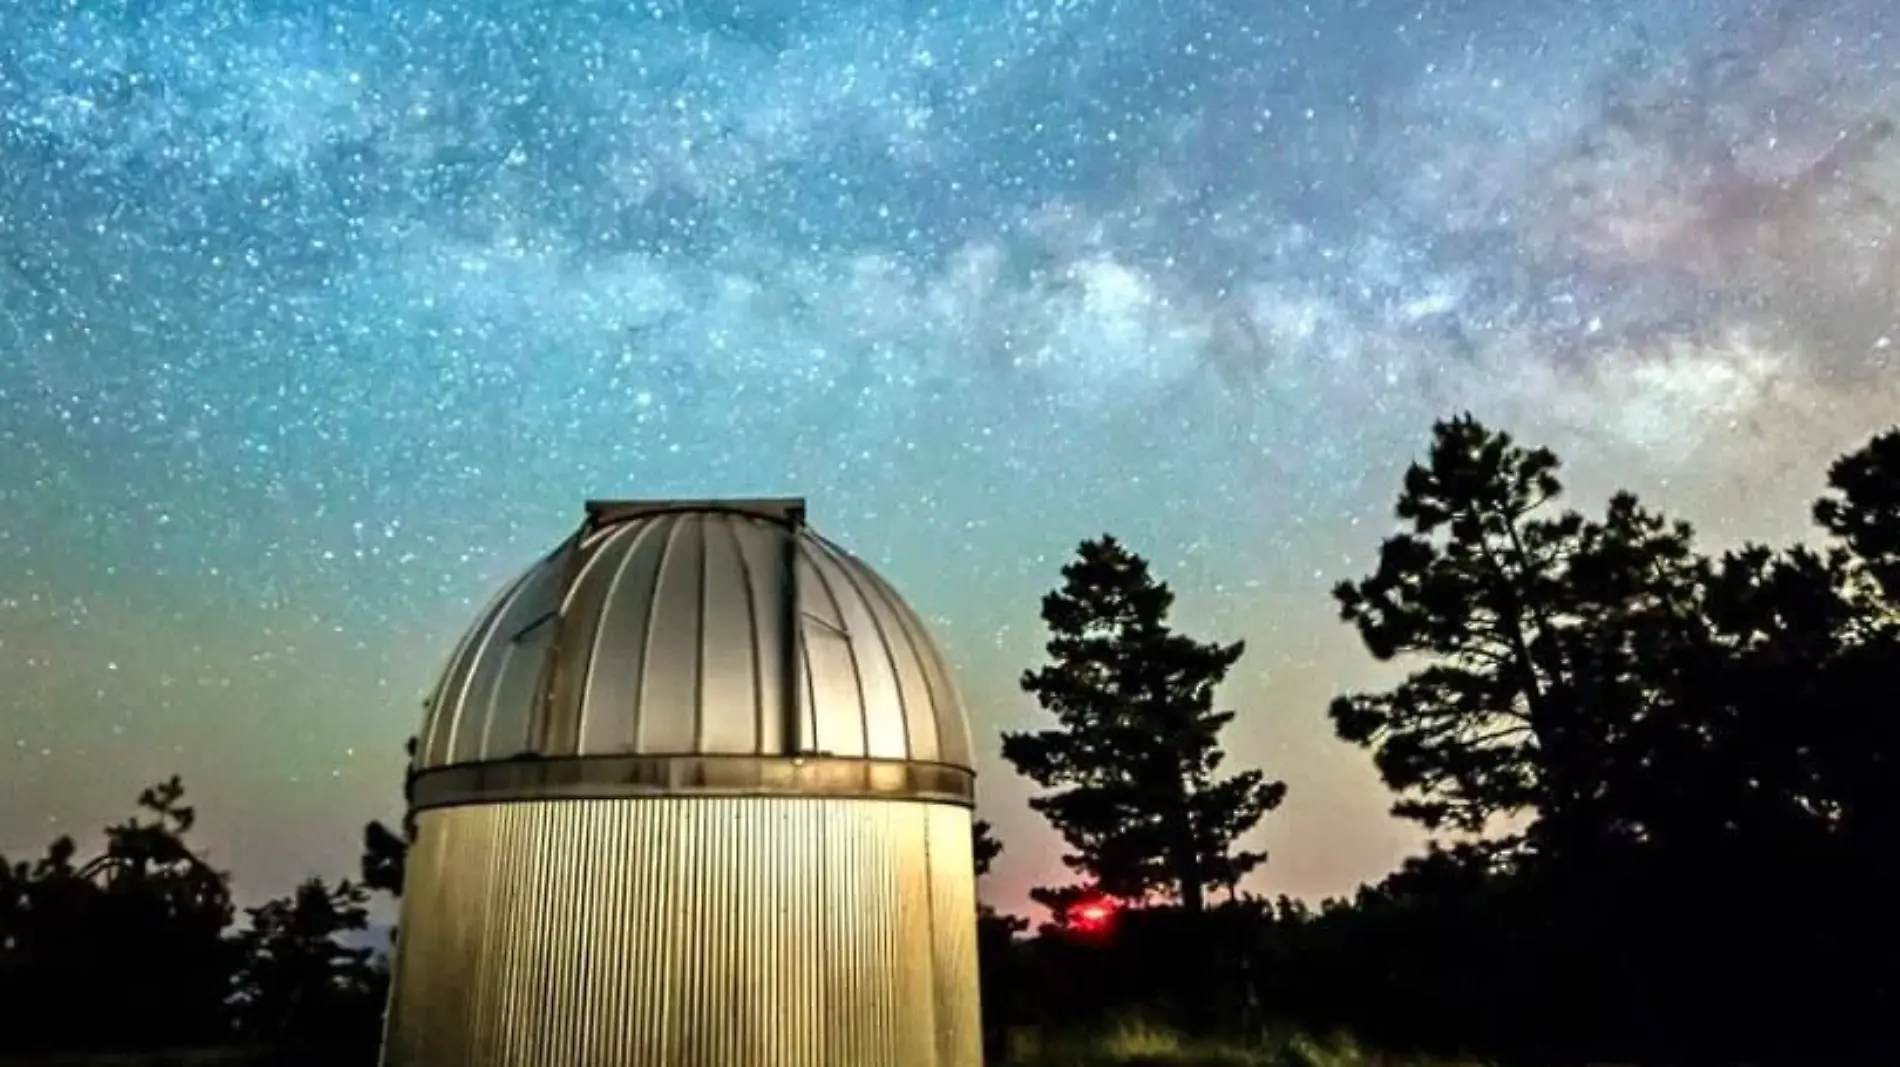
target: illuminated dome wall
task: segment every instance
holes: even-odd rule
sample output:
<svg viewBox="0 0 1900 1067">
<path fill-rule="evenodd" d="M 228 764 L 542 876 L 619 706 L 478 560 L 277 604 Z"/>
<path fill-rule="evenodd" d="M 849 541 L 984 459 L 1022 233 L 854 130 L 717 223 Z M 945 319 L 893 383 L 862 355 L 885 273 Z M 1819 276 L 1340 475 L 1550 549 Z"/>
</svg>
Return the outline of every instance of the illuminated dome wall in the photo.
<svg viewBox="0 0 1900 1067">
<path fill-rule="evenodd" d="M 414 826 L 383 1059 L 387 1067 L 749 1067 L 963 1067 L 980 1063 L 971 828 L 974 776 L 968 727 L 947 668 L 919 618 L 872 569 L 805 527 L 802 501 L 591 503 L 580 531 L 503 591 L 460 642 L 428 706 L 411 782 Z"/>
</svg>

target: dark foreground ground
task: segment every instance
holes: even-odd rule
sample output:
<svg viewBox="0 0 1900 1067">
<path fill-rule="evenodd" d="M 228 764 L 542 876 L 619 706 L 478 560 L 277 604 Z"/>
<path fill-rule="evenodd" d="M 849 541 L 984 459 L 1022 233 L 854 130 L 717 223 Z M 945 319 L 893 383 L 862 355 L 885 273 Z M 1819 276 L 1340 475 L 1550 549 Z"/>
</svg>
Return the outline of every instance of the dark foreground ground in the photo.
<svg viewBox="0 0 1900 1067">
<path fill-rule="evenodd" d="M 1013 1036 L 1009 1058 L 989 1067 L 1478 1067 L 1482 1065 L 1394 1057 L 1368 1052 L 1342 1040 L 1323 1041 L 1297 1034 L 1271 1037 L 1255 1042 L 1190 1042 L 1165 1029 L 1131 1022 L 1095 1034 L 1052 1037 L 1024 1031 Z M 326 1058 L 266 1049 L 219 1049 L 162 1053 L 66 1054 L 0 1057 L 0 1067 L 286 1067 L 372 1067 L 373 1062 L 338 1064 L 333 1056 Z"/>
</svg>

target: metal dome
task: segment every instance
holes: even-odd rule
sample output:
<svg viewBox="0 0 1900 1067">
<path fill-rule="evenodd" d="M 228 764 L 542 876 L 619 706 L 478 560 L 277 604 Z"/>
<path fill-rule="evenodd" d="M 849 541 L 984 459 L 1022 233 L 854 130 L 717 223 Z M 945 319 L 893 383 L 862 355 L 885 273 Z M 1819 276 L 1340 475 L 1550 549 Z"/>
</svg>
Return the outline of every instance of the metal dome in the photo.
<svg viewBox="0 0 1900 1067">
<path fill-rule="evenodd" d="M 974 775 L 969 728 L 949 672 L 921 620 L 872 568 L 806 527 L 802 500 L 589 502 L 581 529 L 500 593 L 461 641 L 429 702 L 412 773 L 411 804 L 416 809 L 485 801 L 696 793 L 886 796 L 972 804 Z"/>
</svg>

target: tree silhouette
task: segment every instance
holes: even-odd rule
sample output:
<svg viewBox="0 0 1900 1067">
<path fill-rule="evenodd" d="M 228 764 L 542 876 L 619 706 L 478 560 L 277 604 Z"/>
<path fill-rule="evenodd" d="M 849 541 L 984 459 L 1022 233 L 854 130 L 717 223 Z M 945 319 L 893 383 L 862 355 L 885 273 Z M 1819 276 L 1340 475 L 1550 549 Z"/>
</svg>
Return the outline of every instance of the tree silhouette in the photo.
<svg viewBox="0 0 1900 1067">
<path fill-rule="evenodd" d="M 1077 906 L 1090 899 L 1099 899 L 1098 891 L 1086 885 L 1069 884 L 1061 886 L 1044 886 L 1032 887 L 1029 892 L 1030 900 L 1044 909 L 1049 915 L 1049 921 L 1040 928 L 1043 934 L 1058 933 L 1067 929 L 1072 925 L 1072 912 Z"/>
<path fill-rule="evenodd" d="M 404 884 L 408 842 L 380 821 L 373 820 L 364 827 L 363 854 L 360 865 L 362 884 L 367 888 L 400 897 Z"/>
<path fill-rule="evenodd" d="M 1055 729 L 1003 734 L 1003 758 L 1047 791 L 1029 803 L 1055 827 L 1073 851 L 1063 861 L 1114 896 L 1139 899 L 1157 891 L 1175 896 L 1190 913 L 1202 912 L 1209 887 L 1233 887 L 1265 854 L 1235 850 L 1235 841 L 1281 803 L 1286 788 L 1255 769 L 1217 779 L 1222 756 L 1217 737 L 1234 713 L 1214 710 L 1214 691 L 1244 652 L 1244 644 L 1205 644 L 1175 632 L 1167 621 L 1174 593 L 1151 575 L 1148 562 L 1107 535 L 1079 545 L 1076 559 L 1062 568 L 1063 586 L 1043 599 L 1041 616 L 1051 635 L 1046 647 L 1052 663 L 1025 673 L 1020 684 L 1058 719 Z"/>
<path fill-rule="evenodd" d="M 1340 738 L 1371 749 L 1385 782 L 1400 795 L 1393 812 L 1430 828 L 1475 833 L 1496 829 L 1501 817 L 1531 814 L 1531 839 L 1547 850 L 1588 851 L 1629 830 L 1618 805 L 1634 737 L 1656 706 L 1659 655 L 1697 643 L 1696 602 L 1707 565 L 1693 550 L 1691 530 L 1644 510 L 1632 495 L 1618 494 L 1600 523 L 1554 507 L 1562 492 L 1557 458 L 1546 449 L 1523 447 L 1468 415 L 1435 424 L 1427 460 L 1409 466 L 1394 514 L 1408 527 L 1383 542 L 1374 574 L 1334 589 L 1343 619 L 1356 627 L 1367 650 L 1380 660 L 1405 659 L 1420 665 L 1393 690 L 1339 697 L 1329 711 Z"/>
<path fill-rule="evenodd" d="M 994 836 L 991 825 L 985 820 L 978 819 L 973 821 L 973 859 L 975 872 L 978 877 L 988 874 L 993 861 L 1002 853 L 1003 847 L 1000 841 Z"/>
<path fill-rule="evenodd" d="M 1814 519 L 1843 544 L 1881 590 L 1890 607 L 1900 608 L 1900 427 L 1872 438 L 1865 446 L 1833 462 L 1828 472 L 1829 495 L 1814 504 Z"/>
<path fill-rule="evenodd" d="M 217 1039 L 227 1030 L 225 1005 L 233 953 L 223 934 L 234 916 L 227 877 L 209 866 L 185 841 L 196 818 L 177 776 L 142 792 L 137 805 L 149 818 L 134 817 L 107 830 L 105 850 L 92 860 L 76 864 L 77 847 L 69 837 L 54 841 L 45 858 L 33 865 L 0 863 L 7 873 L 1 885 L 0 996 L 13 1023 L 0 1031 L 0 1040 L 35 1049 L 72 1041 L 71 1022 L 84 1009 L 84 1041 L 98 1048 L 182 1046 Z"/>
<path fill-rule="evenodd" d="M 360 861 L 360 875 L 363 887 L 400 897 L 404 886 L 407 848 L 413 837 L 412 815 L 405 814 L 402 833 L 397 833 L 379 820 L 373 820 L 364 826 L 362 857 Z M 406 805 L 411 796 L 418 739 L 413 736 L 406 741 L 405 748 L 410 767 L 405 776 L 404 800 Z"/>
<path fill-rule="evenodd" d="M 251 925 L 234 939 L 243 956 L 234 999 L 241 1031 L 251 1038 L 281 1044 L 311 1045 L 363 1039 L 372 1033 L 383 989 L 370 949 L 345 946 L 339 938 L 367 929 L 367 889 L 346 880 L 333 885 L 314 877 L 300 884 L 291 895 L 248 910 Z"/>
<path fill-rule="evenodd" d="M 1014 961 L 1017 935 L 1027 928 L 1027 922 L 1015 916 L 1001 913 L 987 903 L 979 901 L 976 925 L 984 1055 L 987 1062 L 1001 1062 L 1010 1028 L 1017 1017 L 1014 1011 Z M 988 874 L 992 863 L 1003 852 L 1003 845 L 993 834 L 989 822 L 980 819 L 973 822 L 975 874 L 980 878 Z"/>
<path fill-rule="evenodd" d="M 1779 753 L 1780 783 L 1812 832 L 1826 834 L 1832 846 L 1854 865 L 1854 876 L 1863 887 L 1900 885 L 1900 791 L 1893 786 L 1900 774 L 1900 705 L 1879 695 L 1900 692 L 1900 429 L 1882 434 L 1830 465 L 1827 495 L 1813 505 L 1813 516 L 1835 542 L 1825 553 L 1799 549 L 1768 560 L 1758 551 L 1745 562 L 1766 578 L 1730 591 L 1725 603 L 1730 627 L 1742 633 L 1753 656 L 1753 674 L 1743 692 L 1766 704 L 1773 676 L 1782 682 L 1773 693 L 1782 708 L 1801 707 L 1804 713 L 1760 716 L 1778 728 L 1756 748 Z"/>
<path fill-rule="evenodd" d="M 1695 547 L 1692 528 L 1645 509 L 1631 493 L 1613 494 L 1602 520 L 1585 522 L 1572 555 L 1564 563 L 1557 606 L 1569 619 L 1562 644 L 1572 706 L 1571 758 L 1581 765 L 1570 776 L 1580 791 L 1571 795 L 1572 812 L 1588 829 L 1544 845 L 1588 846 L 1594 854 L 1571 859 L 1595 863 L 1603 849 L 1653 839 L 1683 797 L 1678 785 L 1696 775 L 1713 723 L 1707 686 L 1725 667 L 1727 653 L 1706 617 L 1713 566 Z M 1674 791 L 1671 803 L 1660 805 L 1658 788 Z"/>
<path fill-rule="evenodd" d="M 1501 816 L 1562 804 L 1560 774 L 1543 772 L 1562 756 L 1539 746 L 1562 747 L 1567 684 L 1552 612 L 1560 590 L 1562 567 L 1581 539 L 1581 517 L 1547 512 L 1561 494 L 1558 459 L 1546 449 L 1522 449 L 1509 437 L 1465 416 L 1435 425 L 1428 459 L 1407 469 L 1395 514 L 1410 529 L 1383 541 L 1376 573 L 1357 582 L 1342 582 L 1333 590 L 1343 619 L 1356 627 L 1366 648 L 1379 660 L 1416 656 L 1428 663 L 1389 692 L 1341 697 L 1329 709 L 1337 732 L 1345 741 L 1372 748 L 1383 779 L 1400 797 L 1393 812 L 1435 829 L 1482 832 Z"/>
<path fill-rule="evenodd" d="M 1815 517 L 1836 542 L 1825 549 L 1746 546 L 1712 561 L 1696 551 L 1692 530 L 1616 493 L 1600 520 L 1558 510 L 1558 460 L 1465 416 L 1435 425 L 1430 455 L 1407 471 L 1396 514 L 1407 527 L 1384 543 L 1375 574 L 1335 589 L 1342 613 L 1377 659 L 1405 659 L 1415 670 L 1392 691 L 1341 697 L 1331 708 L 1341 738 L 1371 748 L 1401 812 L 1430 827 L 1483 832 L 1505 815 L 1530 815 L 1522 851 L 1480 846 L 1435 853 L 1354 900 L 1295 926 L 1293 957 L 1360 961 L 1315 967 L 1300 1010 L 1374 1036 L 1512 1057 L 1687 1062 L 1881 1062 L 1893 1041 L 1877 1023 L 1900 999 L 1900 928 L 1889 902 L 1900 896 L 1900 718 L 1881 695 L 1900 691 L 1900 657 L 1888 569 L 1900 526 L 1898 448 L 1889 434 L 1835 463 Z M 1810 1021 L 1850 1016 L 1863 1021 L 1837 1027 L 1820 1052 Z M 1340 1008 L 1349 989 L 1388 1006 L 1370 1015 Z"/>
<path fill-rule="evenodd" d="M 105 852 L 78 872 L 101 888 L 93 934 L 103 954 L 93 980 L 117 989 L 122 1000 L 105 993 L 105 1000 L 126 1005 L 127 1038 L 187 1043 L 224 1028 L 223 996 L 230 969 L 230 950 L 223 938 L 234 912 L 227 875 L 210 867 L 187 845 L 186 836 L 195 824 L 195 810 L 183 803 L 184 789 L 177 775 L 140 793 L 138 807 L 153 816 L 148 821 L 135 817 L 108 829 Z M 163 970 L 151 968 L 152 960 L 164 960 Z"/>
</svg>

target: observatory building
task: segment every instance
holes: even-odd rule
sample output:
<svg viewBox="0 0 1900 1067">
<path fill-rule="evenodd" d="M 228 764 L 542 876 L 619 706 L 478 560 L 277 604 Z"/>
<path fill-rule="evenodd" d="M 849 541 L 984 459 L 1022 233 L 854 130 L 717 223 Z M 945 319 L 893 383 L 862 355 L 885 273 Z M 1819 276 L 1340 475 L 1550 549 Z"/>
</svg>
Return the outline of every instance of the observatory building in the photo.
<svg viewBox="0 0 1900 1067">
<path fill-rule="evenodd" d="M 409 781 L 413 827 L 383 1051 L 385 1067 L 974 1067 L 981 1064 L 971 823 L 974 777 L 969 729 L 945 663 L 918 617 L 874 570 L 806 527 L 802 500 L 589 503 L 580 530 L 501 592 L 460 642 L 429 702 Z"/>
</svg>

